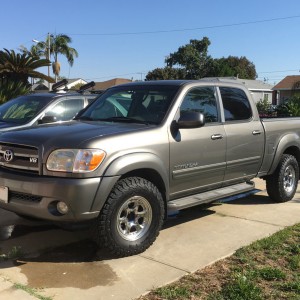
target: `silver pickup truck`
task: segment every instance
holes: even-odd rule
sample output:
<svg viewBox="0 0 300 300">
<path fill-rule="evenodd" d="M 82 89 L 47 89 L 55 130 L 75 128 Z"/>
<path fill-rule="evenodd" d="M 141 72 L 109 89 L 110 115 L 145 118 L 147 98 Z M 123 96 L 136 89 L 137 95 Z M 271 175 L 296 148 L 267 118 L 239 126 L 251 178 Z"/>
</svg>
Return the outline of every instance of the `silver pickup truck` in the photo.
<svg viewBox="0 0 300 300">
<path fill-rule="evenodd" d="M 22 215 L 62 223 L 60 224 L 90 221 L 97 242 L 119 256 L 133 255 L 142 252 L 154 242 L 168 213 L 252 190 L 254 186 L 250 179 L 257 177 L 265 179 L 268 193 L 272 201 L 283 202 L 292 199 L 298 185 L 300 156 L 300 118 L 261 120 L 248 90 L 241 85 L 226 81 L 205 79 L 197 81 L 155 81 L 131 83 L 110 88 L 77 116 L 75 120 L 59 125 L 47 125 L 2 133 L 0 137 L 0 208 Z"/>
</svg>

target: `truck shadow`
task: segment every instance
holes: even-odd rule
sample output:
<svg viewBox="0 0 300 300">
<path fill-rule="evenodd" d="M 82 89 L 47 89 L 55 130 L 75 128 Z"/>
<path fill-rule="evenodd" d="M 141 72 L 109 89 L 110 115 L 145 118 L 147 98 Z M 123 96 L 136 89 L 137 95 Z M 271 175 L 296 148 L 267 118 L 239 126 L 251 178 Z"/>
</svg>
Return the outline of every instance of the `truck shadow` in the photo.
<svg viewBox="0 0 300 300">
<path fill-rule="evenodd" d="M 26 257 L 26 255 L 20 259 L 15 261 L 16 265 L 21 265 L 32 262 L 37 263 L 47 262 L 52 263 L 74 263 L 99 262 L 117 258 L 107 250 L 99 248 L 89 235 L 85 235 L 83 230 L 80 239 L 76 242 L 72 242 L 62 241 L 62 246 L 57 246 L 53 240 L 53 247 L 51 246 L 52 242 L 48 243 L 46 250 L 38 250 L 38 254 L 32 249 L 36 257 Z M 5 243 L 8 242 L 8 244 L 22 247 L 27 243 L 31 244 L 30 239 L 36 239 L 37 243 L 43 244 L 44 240 L 48 240 L 55 235 L 60 235 L 61 228 L 51 224 L 42 223 L 37 226 L 33 223 L 29 223 L 4 226 L 0 226 L 0 237 L 1 245 L 0 250 L 5 249 Z M 193 221 L 194 220 L 212 215 L 216 213 L 213 207 L 225 205 L 245 205 L 249 206 L 274 204 L 267 195 L 257 194 L 230 201 L 224 203 L 220 202 L 216 202 L 197 206 L 180 211 L 178 214 L 167 218 L 164 223 L 162 230 L 166 230 L 169 228 Z M 71 236 L 75 236 L 77 231 L 63 230 Z M 299 197 L 289 201 L 292 203 L 300 203 Z M 0 268 L 4 267 L 3 263 L 0 258 Z M 27 235 L 31 237 L 25 241 Z"/>
<path fill-rule="evenodd" d="M 230 201 L 225 201 L 222 203 L 225 203 L 231 205 L 261 205 L 274 204 L 270 198 L 266 195 L 254 195 L 256 194 L 242 198 L 237 199 Z"/>
<path fill-rule="evenodd" d="M 0 255 L 2 250 L 14 248 L 20 248 L 20 254 L 18 258 L 13 258 L 15 267 L 30 263 L 75 263 L 98 262 L 118 258 L 107 250 L 98 247 L 96 243 L 92 240 L 90 230 L 79 231 L 82 238 L 77 242 L 66 242 L 62 241 L 63 246 L 57 246 L 57 241 L 53 240 L 53 247 L 51 246 L 52 242 L 48 240 L 54 235 L 58 236 L 62 229 L 54 225 L 45 223 L 38 226 L 29 223 L 25 225 L 23 224 L 4 226 L 0 226 L 0 238 L 1 242 Z M 202 205 L 182 211 L 175 216 L 168 218 L 164 223 L 162 230 L 214 214 L 215 212 L 209 208 L 219 204 L 211 204 L 209 205 Z M 43 245 L 46 239 L 48 241 L 47 248 L 36 250 L 33 248 L 27 254 L 28 245 L 33 244 Z M 70 236 L 77 236 L 78 230 L 62 230 Z M 0 259 L 0 268 L 5 268 L 6 264 Z M 21 253 L 24 247 L 25 253 Z M 32 243 L 34 238 L 35 243 Z"/>
<path fill-rule="evenodd" d="M 221 203 L 225 203 L 231 205 L 263 205 L 276 204 L 280 205 L 280 203 L 275 202 L 270 199 L 268 195 L 256 194 L 254 194 L 249 197 L 249 196 L 230 201 L 226 201 L 222 202 L 221 200 Z M 286 203 L 300 203 L 300 199 L 297 197 L 294 198 Z"/>
<path fill-rule="evenodd" d="M 14 225 L 0 226 L 0 241 L 4 241 L 10 239 L 16 239 L 19 237 L 21 237 L 31 233 L 44 232 L 58 228 L 53 225 L 49 224 L 47 225 L 36 226 L 24 225 Z"/>
<path fill-rule="evenodd" d="M 176 215 L 170 216 L 165 220 L 162 230 L 164 230 L 177 225 L 182 224 L 201 218 L 211 215 L 215 213 L 215 211 L 209 209 L 213 207 L 221 205 L 221 203 L 211 203 L 209 204 L 205 204 L 196 206 L 179 211 Z"/>
<path fill-rule="evenodd" d="M 206 204 L 204 204 L 185 209 L 181 211 L 176 215 L 168 218 L 165 222 L 162 230 L 188 222 L 204 217 L 214 214 L 216 212 L 212 209 L 216 206 L 220 206 L 224 204 L 229 205 L 260 205 L 275 204 L 271 200 L 267 195 L 255 194 L 249 195 L 242 195 L 236 199 L 235 197 L 230 198 L 230 197 L 223 200 L 218 201 Z"/>
</svg>

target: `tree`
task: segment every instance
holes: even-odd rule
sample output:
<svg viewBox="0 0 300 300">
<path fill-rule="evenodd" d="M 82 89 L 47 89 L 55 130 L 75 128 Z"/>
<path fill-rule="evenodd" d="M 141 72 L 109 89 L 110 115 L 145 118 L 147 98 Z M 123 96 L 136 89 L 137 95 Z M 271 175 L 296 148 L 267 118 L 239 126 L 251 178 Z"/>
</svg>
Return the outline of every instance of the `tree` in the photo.
<svg viewBox="0 0 300 300">
<path fill-rule="evenodd" d="M 24 54 L 24 53 L 30 55 L 39 57 L 39 58 L 43 56 L 44 55 L 44 51 L 40 49 L 40 48 L 35 45 L 32 45 L 30 49 L 29 49 L 26 47 L 22 45 L 19 47 L 19 51 Z"/>
<path fill-rule="evenodd" d="M 6 80 L 13 81 L 17 82 L 18 81 L 22 82 L 25 86 L 29 86 L 28 77 L 36 78 L 40 78 L 53 83 L 53 78 L 49 77 L 46 75 L 35 70 L 38 68 L 47 66 L 51 63 L 46 59 L 41 59 L 37 56 L 35 56 L 25 53 L 21 54 L 17 53 L 13 50 L 4 49 L 4 51 L 0 51 L 0 79 L 2 82 Z"/>
<path fill-rule="evenodd" d="M 168 67 L 164 67 L 166 68 L 157 68 L 147 73 L 145 80 L 147 81 L 150 80 L 159 80 L 176 79 L 180 79 L 185 77 L 185 70 L 183 69 Z"/>
<path fill-rule="evenodd" d="M 22 82 L 18 82 L 10 80 L 2 80 L 4 81 L 0 81 L 0 104 L 4 103 L 9 100 L 21 95 L 27 94 L 29 93 L 31 88 L 29 86 L 25 86 Z"/>
<path fill-rule="evenodd" d="M 10 99 L 14 98 L 20 95 L 29 93 L 30 89 L 30 85 L 28 81 L 29 77 L 34 78 L 43 79 L 50 82 L 54 82 L 53 78 L 47 76 L 39 72 L 35 69 L 42 67 L 50 65 L 50 61 L 46 59 L 41 59 L 37 56 L 34 56 L 27 52 L 17 53 L 13 50 L 4 49 L 4 51 L 0 51 L 0 101 L 1 103 L 5 102 Z"/>
<path fill-rule="evenodd" d="M 208 55 L 208 48 L 210 44 L 209 38 L 205 37 L 201 40 L 192 39 L 189 44 L 179 47 L 177 51 L 170 54 L 168 58 L 165 61 L 168 67 L 179 66 L 185 70 L 185 79 L 199 79 L 203 77 L 209 76 L 210 69 L 213 63 L 211 56 Z"/>
<path fill-rule="evenodd" d="M 201 40 L 197 40 L 193 39 L 187 44 L 178 48 L 178 50 L 168 56 L 165 61 L 168 67 L 162 68 L 158 68 L 151 71 L 146 75 L 146 80 L 165 79 L 199 79 L 205 77 L 215 77 L 236 76 L 247 79 L 255 79 L 257 76 L 254 64 L 248 60 L 245 56 L 240 57 L 230 56 L 226 58 L 215 59 L 208 55 L 208 48 L 211 44 L 209 38 L 205 37 Z"/>
<path fill-rule="evenodd" d="M 229 56 L 226 58 L 222 57 L 224 58 L 216 59 L 214 60 L 215 64 L 214 63 L 215 68 L 214 72 L 216 74 L 212 76 L 225 77 L 232 76 L 239 77 L 245 79 L 255 79 L 257 76 L 255 65 L 251 62 L 244 56 L 239 57 L 233 56 Z"/>
<path fill-rule="evenodd" d="M 60 72 L 60 64 L 58 60 L 58 58 L 59 54 L 65 56 L 70 66 L 73 66 L 75 56 L 76 57 L 78 57 L 78 53 L 75 48 L 70 47 L 69 45 L 72 41 L 72 40 L 68 35 L 64 34 L 60 34 L 56 35 L 48 35 L 48 36 L 45 42 L 40 42 L 36 44 L 37 48 L 43 51 L 43 54 L 46 58 L 48 55 L 48 46 L 50 43 L 50 56 L 54 56 L 54 60 L 52 64 L 53 73 L 55 74 L 55 81 L 57 81 L 57 77 L 59 76 Z"/>
</svg>

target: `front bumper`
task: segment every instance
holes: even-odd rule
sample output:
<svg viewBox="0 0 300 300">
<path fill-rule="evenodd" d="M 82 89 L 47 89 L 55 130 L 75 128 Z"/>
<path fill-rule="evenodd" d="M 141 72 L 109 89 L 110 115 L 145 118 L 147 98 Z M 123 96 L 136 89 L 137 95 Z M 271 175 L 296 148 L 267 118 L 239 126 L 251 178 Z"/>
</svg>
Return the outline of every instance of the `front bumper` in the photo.
<svg viewBox="0 0 300 300">
<path fill-rule="evenodd" d="M 0 200 L 0 208 L 14 212 L 18 214 L 37 218 L 45 220 L 68 222 L 76 222 L 89 220 L 95 218 L 99 214 L 99 210 L 93 210 L 95 198 L 102 178 L 71 178 L 36 176 L 31 174 L 27 175 L 16 174 L 5 170 L 0 170 L 0 188 L 8 188 L 8 200 Z M 68 207 L 68 211 L 65 215 L 56 211 L 56 204 L 61 201 L 65 203 Z"/>
</svg>

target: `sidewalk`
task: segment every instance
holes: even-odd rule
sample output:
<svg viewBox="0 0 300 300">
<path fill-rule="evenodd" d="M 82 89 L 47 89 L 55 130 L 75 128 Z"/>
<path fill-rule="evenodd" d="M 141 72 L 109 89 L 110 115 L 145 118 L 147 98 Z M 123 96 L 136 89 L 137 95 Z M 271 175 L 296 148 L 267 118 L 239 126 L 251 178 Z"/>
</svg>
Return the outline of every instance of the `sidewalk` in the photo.
<svg viewBox="0 0 300 300">
<path fill-rule="evenodd" d="M 27 258 L 15 265 L 11 262 L 0 263 L 0 299 L 12 300 L 19 299 L 37 299 L 24 291 L 13 288 L 12 283 L 20 283 L 33 288 L 44 288 L 37 293 L 54 300 L 109 299 L 125 300 L 134 299 L 156 287 L 161 286 L 176 280 L 184 275 L 202 268 L 220 259 L 230 255 L 237 249 L 254 241 L 270 235 L 283 228 L 300 222 L 300 188 L 297 192 L 293 200 L 289 202 L 280 204 L 271 202 L 264 191 L 265 187 L 263 180 L 256 180 L 256 187 L 262 190 L 258 193 L 235 201 L 182 211 L 177 218 L 168 220 L 155 243 L 146 251 L 140 255 L 119 259 L 108 259 L 105 253 L 99 252 L 90 259 L 86 259 L 87 252 L 91 251 L 90 244 L 83 242 L 79 245 L 80 253 L 74 254 L 74 247 L 53 249 L 51 253 L 47 256 Z M 48 233 L 44 232 L 42 237 L 46 238 Z M 9 281 L 2 280 L 9 277 Z M 52 231 L 51 236 L 55 235 Z"/>
</svg>

